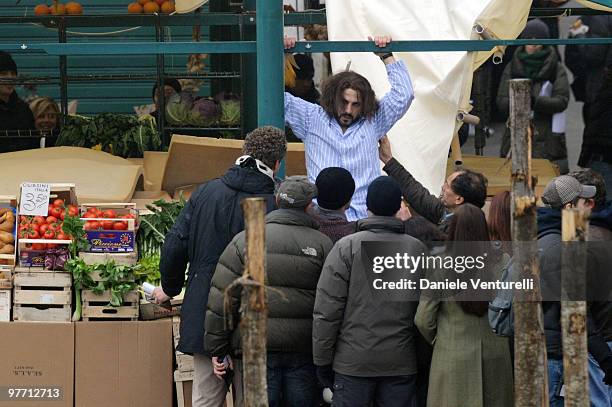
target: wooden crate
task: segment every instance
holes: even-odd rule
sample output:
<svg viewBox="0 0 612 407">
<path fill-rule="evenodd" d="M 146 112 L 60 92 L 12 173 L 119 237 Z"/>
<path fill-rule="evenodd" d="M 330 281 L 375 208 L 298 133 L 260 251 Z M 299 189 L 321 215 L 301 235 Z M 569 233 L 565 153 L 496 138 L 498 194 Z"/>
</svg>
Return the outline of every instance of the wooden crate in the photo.
<svg viewBox="0 0 612 407">
<path fill-rule="evenodd" d="M 138 259 L 138 255 L 135 249 L 134 252 L 124 253 L 105 253 L 83 252 L 79 253 L 79 257 L 88 265 L 110 262 L 111 261 L 118 265 L 133 265 L 137 263 Z"/>
<path fill-rule="evenodd" d="M 123 299 L 123 305 L 118 307 L 113 307 L 108 305 L 111 298 L 110 291 L 106 291 L 99 295 L 90 290 L 82 290 L 82 311 L 83 321 L 119 320 L 128 321 L 134 321 L 138 320 L 139 312 L 139 293 L 135 290 L 124 294 Z"/>
<path fill-rule="evenodd" d="M 4 265 L 0 265 L 0 289 L 4 290 L 8 290 L 12 289 L 12 284 L 13 266 Z"/>
<path fill-rule="evenodd" d="M 0 292 L 0 321 L 5 322 L 10 321 L 11 304 L 11 290 L 2 289 Z"/>
<path fill-rule="evenodd" d="M 27 272 L 17 270 L 14 276 L 13 315 L 13 321 L 38 321 L 61 322 L 69 322 L 71 318 L 72 289 L 72 277 L 70 273 L 49 271 Z"/>
<path fill-rule="evenodd" d="M 189 372 L 181 372 L 177 370 L 174 373 L 174 378 L 176 390 L 177 400 L 177 407 L 192 407 L 192 395 L 193 375 L 193 371 Z"/>
</svg>

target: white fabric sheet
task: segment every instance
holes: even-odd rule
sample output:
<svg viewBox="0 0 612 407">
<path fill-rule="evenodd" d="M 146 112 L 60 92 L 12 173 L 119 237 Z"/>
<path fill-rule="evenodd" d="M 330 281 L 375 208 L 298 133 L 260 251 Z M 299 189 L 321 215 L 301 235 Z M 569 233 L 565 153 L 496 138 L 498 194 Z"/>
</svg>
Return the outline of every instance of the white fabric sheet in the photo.
<svg viewBox="0 0 612 407">
<path fill-rule="evenodd" d="M 447 156 L 453 135 L 458 127 L 456 116 L 458 110 L 470 111 L 469 100 L 473 71 L 491 55 L 493 51 L 484 53 L 448 52 L 397 53 L 396 56 L 405 60 L 414 84 L 416 97 L 409 111 L 389 133 L 394 155 L 407 169 L 433 193 L 438 193 L 444 181 Z M 389 35 L 395 40 L 442 40 L 477 39 L 472 28 L 476 22 L 486 27 L 498 38 L 515 39 L 524 27 L 531 4 L 531 0 L 388 0 L 382 1 L 360 0 L 327 0 L 328 35 L 330 40 L 366 40 L 369 35 Z M 351 69 L 365 76 L 371 83 L 379 98 L 390 89 L 383 64 L 375 55 L 364 53 L 336 53 L 331 55 L 334 73 L 344 70 L 348 61 L 352 62 Z"/>
</svg>

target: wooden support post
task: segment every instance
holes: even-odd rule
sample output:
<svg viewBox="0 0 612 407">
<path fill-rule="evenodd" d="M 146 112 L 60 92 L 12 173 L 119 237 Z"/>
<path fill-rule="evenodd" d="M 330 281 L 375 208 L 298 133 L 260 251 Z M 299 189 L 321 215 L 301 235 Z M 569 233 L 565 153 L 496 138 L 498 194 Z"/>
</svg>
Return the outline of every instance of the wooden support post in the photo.
<svg viewBox="0 0 612 407">
<path fill-rule="evenodd" d="M 537 248 L 536 203 L 534 192 L 535 180 L 531 174 L 531 142 L 529 128 L 529 123 L 531 88 L 529 79 L 510 80 L 510 118 L 512 161 L 512 232 L 514 256 L 516 260 L 515 265 L 519 270 L 519 280 L 524 278 L 532 279 L 534 290 L 520 290 L 515 293 L 513 304 L 515 319 L 515 407 L 541 407 L 548 406 L 547 375 L 546 353 L 541 302 L 539 267 Z"/>
<path fill-rule="evenodd" d="M 243 382 L 245 407 L 268 407 L 267 386 L 266 349 L 267 327 L 267 311 L 265 291 L 265 200 L 261 198 L 246 198 L 242 203 L 245 222 L 246 242 L 244 279 L 249 281 L 243 283 L 241 299 L 241 319 L 240 326 L 242 338 L 243 361 Z"/>
<path fill-rule="evenodd" d="M 561 314 L 565 397 L 565 407 L 586 407 L 590 406 L 588 383 L 588 358 L 586 321 L 586 271 L 587 259 L 586 244 L 588 228 L 588 212 L 576 209 L 564 209 L 562 215 L 562 239 L 564 243 L 562 257 L 562 310 Z"/>
</svg>

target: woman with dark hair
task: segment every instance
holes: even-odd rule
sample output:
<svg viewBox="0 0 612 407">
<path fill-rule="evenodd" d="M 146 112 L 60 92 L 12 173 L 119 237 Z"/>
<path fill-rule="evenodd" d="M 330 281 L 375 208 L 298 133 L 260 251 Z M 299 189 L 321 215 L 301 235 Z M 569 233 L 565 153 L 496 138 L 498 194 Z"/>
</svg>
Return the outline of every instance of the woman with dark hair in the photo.
<svg viewBox="0 0 612 407">
<path fill-rule="evenodd" d="M 483 301 L 457 301 L 451 297 L 446 299 L 423 294 L 415 318 L 415 324 L 427 341 L 433 345 L 433 354 L 429 379 L 428 407 L 452 406 L 491 407 L 509 407 L 513 405 L 513 386 L 512 367 L 508 339 L 494 335 L 489 326 L 487 315 L 488 303 Z M 461 247 L 468 250 L 461 250 L 461 255 L 475 255 L 482 256 L 485 248 L 490 246 L 489 235 L 484 214 L 480 209 L 471 204 L 464 204 L 457 208 L 451 221 L 448 236 L 449 244 L 446 255 L 452 255 L 457 259 Z M 430 280 L 444 281 L 457 279 L 453 270 L 436 270 Z M 501 275 L 501 270 L 509 258 L 506 253 L 497 258 L 490 266 Z"/>
<path fill-rule="evenodd" d="M 502 191 L 494 196 L 491 201 L 489 209 L 489 214 L 488 225 L 489 235 L 491 240 L 500 242 L 502 250 L 507 253 L 511 253 L 511 231 L 510 198 L 510 191 Z"/>
</svg>

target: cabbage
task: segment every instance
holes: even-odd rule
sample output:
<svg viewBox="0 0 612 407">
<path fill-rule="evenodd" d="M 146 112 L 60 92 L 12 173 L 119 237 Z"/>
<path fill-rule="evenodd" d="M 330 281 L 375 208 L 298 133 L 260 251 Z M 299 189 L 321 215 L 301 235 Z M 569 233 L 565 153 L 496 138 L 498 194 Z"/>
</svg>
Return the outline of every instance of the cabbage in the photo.
<svg viewBox="0 0 612 407">
<path fill-rule="evenodd" d="M 221 125 L 230 126 L 238 126 L 240 123 L 240 101 L 236 100 L 224 100 L 220 102 L 221 111 L 221 115 L 219 121 Z"/>
<path fill-rule="evenodd" d="M 193 102 L 193 99 L 191 95 L 187 93 L 180 93 L 172 96 L 168 101 L 166 105 L 166 119 L 169 124 L 181 126 L 188 123 L 189 114 L 191 110 Z"/>
<path fill-rule="evenodd" d="M 213 99 L 207 98 L 200 98 L 195 101 L 193 105 L 191 119 L 190 124 L 195 126 L 206 127 L 213 125 L 218 119 L 219 115 L 219 107 Z"/>
</svg>

